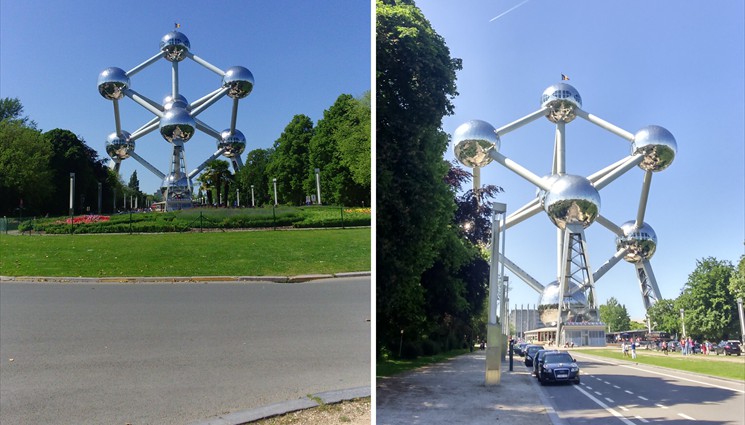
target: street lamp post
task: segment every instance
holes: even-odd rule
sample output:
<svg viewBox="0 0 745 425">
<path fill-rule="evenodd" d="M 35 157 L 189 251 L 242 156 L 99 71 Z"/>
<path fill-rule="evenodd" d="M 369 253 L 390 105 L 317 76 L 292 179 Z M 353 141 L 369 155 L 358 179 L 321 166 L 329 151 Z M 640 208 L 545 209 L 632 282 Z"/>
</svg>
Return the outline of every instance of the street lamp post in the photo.
<svg viewBox="0 0 745 425">
<path fill-rule="evenodd" d="M 685 324 L 685 320 L 684 309 L 682 308 L 680 309 L 682 328 L 682 337 L 685 338 L 686 336 Z"/>
<path fill-rule="evenodd" d="M 254 207 L 255 207 L 254 190 L 254 185 L 251 185 L 251 206 Z"/>
<path fill-rule="evenodd" d="M 277 179 L 273 177 L 274 198 L 274 205 L 276 206 L 278 205 L 277 196 Z"/>
<path fill-rule="evenodd" d="M 741 340 L 745 345 L 745 319 L 743 309 L 743 298 L 738 296 L 737 300 L 739 316 L 740 321 L 741 333 Z"/>
<path fill-rule="evenodd" d="M 319 168 L 315 168 L 315 172 L 316 180 L 317 191 L 318 205 L 321 205 L 321 200 L 320 181 L 320 170 Z"/>
<path fill-rule="evenodd" d="M 238 188 L 236 188 L 236 197 L 237 207 L 240 207 L 240 192 Z"/>
<path fill-rule="evenodd" d="M 71 172 L 69 175 L 70 179 L 69 210 L 71 228 L 70 226 L 71 235 L 73 232 L 73 227 L 74 205 L 74 195 L 75 177 L 75 173 Z"/>
</svg>

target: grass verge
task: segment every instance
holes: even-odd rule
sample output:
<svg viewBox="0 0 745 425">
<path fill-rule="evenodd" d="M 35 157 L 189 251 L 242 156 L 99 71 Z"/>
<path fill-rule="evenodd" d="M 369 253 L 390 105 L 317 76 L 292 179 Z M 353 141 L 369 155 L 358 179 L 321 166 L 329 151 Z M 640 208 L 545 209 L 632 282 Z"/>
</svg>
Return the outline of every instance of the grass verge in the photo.
<svg viewBox="0 0 745 425">
<path fill-rule="evenodd" d="M 88 277 L 163 276 L 259 276 L 313 274 L 322 274 L 357 271 L 369 271 L 371 267 L 371 230 L 367 228 L 345 229 L 281 231 L 263 231 L 212 233 L 169 233 L 165 234 L 25 236 L 0 235 L 0 275 L 11 276 Z"/>
<path fill-rule="evenodd" d="M 624 357 L 618 350 L 608 349 L 596 349 L 598 350 L 578 351 L 583 354 L 594 355 L 619 360 L 631 361 L 639 363 L 670 368 L 685 371 L 703 374 L 732 379 L 745 381 L 745 361 L 720 361 L 701 355 L 685 356 L 675 353 L 667 355 L 654 353 L 649 353 L 642 350 L 637 350 L 637 359 L 631 360 L 630 357 Z"/>
<path fill-rule="evenodd" d="M 391 376 L 431 364 L 445 361 L 449 359 L 469 352 L 469 349 L 458 349 L 431 356 L 422 356 L 415 359 L 378 359 L 376 363 L 376 377 L 382 377 Z"/>
</svg>

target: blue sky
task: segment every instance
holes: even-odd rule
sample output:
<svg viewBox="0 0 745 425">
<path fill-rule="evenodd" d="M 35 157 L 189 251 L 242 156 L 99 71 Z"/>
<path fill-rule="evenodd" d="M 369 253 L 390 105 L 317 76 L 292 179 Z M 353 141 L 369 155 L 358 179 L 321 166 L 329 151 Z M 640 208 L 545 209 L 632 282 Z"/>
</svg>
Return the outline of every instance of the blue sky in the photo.
<svg viewBox="0 0 745 425">
<path fill-rule="evenodd" d="M 68 129 L 81 137 L 104 158 L 106 137 L 115 130 L 113 103 L 100 96 L 96 87 L 99 73 L 112 65 L 128 71 L 156 54 L 162 37 L 180 23 L 180 31 L 190 39 L 192 52 L 223 70 L 236 65 L 247 67 L 254 74 L 255 84 L 252 94 L 240 101 L 236 128 L 246 136 L 247 144 L 243 157 L 252 149 L 270 147 L 295 114 L 306 114 L 316 123 L 341 94 L 361 95 L 371 87 L 370 2 L 363 0 L 331 0 L 319 2 L 254 0 L 205 2 L 188 0 L 176 2 L 126 1 L 110 3 L 88 0 L 68 2 L 46 0 L 0 1 L 0 97 L 20 98 L 26 114 L 44 131 L 56 128 Z M 179 64 L 180 92 L 191 102 L 220 87 L 220 76 L 189 60 Z M 171 64 L 162 59 L 131 78 L 132 88 L 159 103 L 171 91 Z M 164 173 L 168 173 L 170 146 L 156 130 L 137 141 L 136 152 Z M 187 170 L 195 168 L 216 151 L 215 139 L 198 132 L 185 146 Z M 120 100 L 121 128 L 131 133 L 155 116 L 130 99 Z M 232 100 L 226 96 L 198 117 L 219 132 L 230 127 Z M 122 161 L 121 171 L 125 184 L 136 169 L 142 190 L 151 194 L 159 188 L 161 181 L 132 158 Z"/>
<path fill-rule="evenodd" d="M 459 95 L 454 101 L 456 113 L 443 121 L 443 129 L 450 134 L 465 121 L 481 118 L 498 128 L 539 109 L 541 93 L 566 73 L 583 98 L 583 109 L 632 133 L 652 123 L 666 128 L 675 136 L 679 150 L 671 167 L 653 175 L 645 220 L 656 232 L 659 244 L 651 263 L 664 298 L 676 298 L 699 259 L 711 256 L 737 264 L 745 242 L 745 151 L 745 44 L 743 2 L 646 1 L 596 2 L 534 0 L 447 2 L 436 0 L 418 0 L 419 7 L 450 48 L 451 56 L 464 60 L 457 82 Z M 543 284 L 556 280 L 556 230 L 543 212 L 507 231 L 506 255 Z M 630 154 L 630 143 L 580 118 L 566 125 L 567 173 L 586 176 Z M 550 172 L 555 125 L 543 118 L 502 137 L 500 152 L 541 176 Z M 636 167 L 601 191 L 601 213 L 618 225 L 636 217 L 644 172 Z M 633 319 L 645 316 L 633 265 L 622 261 L 595 284 L 600 303 L 613 296 L 626 306 Z M 507 204 L 508 214 L 534 198 L 534 186 L 495 162 L 482 170 L 482 184 L 497 184 L 506 190 L 496 199 Z M 591 269 L 597 269 L 615 253 L 614 234 L 595 222 L 586 232 Z M 538 294 L 512 275 L 511 304 L 537 304 Z M 518 6 L 495 20 L 490 20 Z"/>
</svg>

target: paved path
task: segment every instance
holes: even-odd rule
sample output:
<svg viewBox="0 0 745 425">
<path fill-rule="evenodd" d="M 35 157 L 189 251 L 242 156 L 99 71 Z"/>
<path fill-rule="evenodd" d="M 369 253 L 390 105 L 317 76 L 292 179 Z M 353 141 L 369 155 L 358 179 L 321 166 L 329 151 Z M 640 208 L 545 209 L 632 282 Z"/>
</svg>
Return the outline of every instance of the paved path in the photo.
<svg viewBox="0 0 745 425">
<path fill-rule="evenodd" d="M 508 371 L 508 364 L 503 363 L 500 385 L 485 387 L 484 382 L 485 355 L 482 350 L 394 377 L 377 380 L 377 425 L 420 424 L 490 424 L 499 423 L 515 425 L 539 425 L 552 423 L 545 403 L 540 397 L 535 378 L 531 376 L 519 357 L 514 357 L 513 372 Z"/>
<path fill-rule="evenodd" d="M 252 283 L 123 284 L 119 283 L 0 283 L 0 424 L 181 424 L 305 397 L 309 394 L 370 385 L 370 277 L 321 280 L 300 284 Z"/>
</svg>

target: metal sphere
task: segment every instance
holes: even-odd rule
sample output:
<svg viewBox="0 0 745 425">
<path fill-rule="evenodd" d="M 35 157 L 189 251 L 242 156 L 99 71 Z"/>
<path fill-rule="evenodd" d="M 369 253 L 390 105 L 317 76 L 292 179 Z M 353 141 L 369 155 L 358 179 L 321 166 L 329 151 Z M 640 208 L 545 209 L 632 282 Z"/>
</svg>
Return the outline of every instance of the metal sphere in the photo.
<svg viewBox="0 0 745 425">
<path fill-rule="evenodd" d="M 643 170 L 657 172 L 665 169 L 673 162 L 677 149 L 677 144 L 675 138 L 669 131 L 662 127 L 654 125 L 650 125 L 640 130 L 635 134 L 632 146 L 632 154 L 640 154 L 644 155 L 644 159 L 639 165 Z"/>
<path fill-rule="evenodd" d="M 178 94 L 175 99 L 170 95 L 165 96 L 162 103 L 166 111 L 174 107 L 185 109 L 188 111 L 189 109 L 189 104 L 186 98 L 182 95 Z"/>
<path fill-rule="evenodd" d="M 183 108 L 174 107 L 165 112 L 164 116 L 160 120 L 160 132 L 164 139 L 171 143 L 175 139 L 179 139 L 186 143 L 194 134 L 196 127 L 196 122 L 189 112 Z"/>
<path fill-rule="evenodd" d="M 458 161 L 465 166 L 470 168 L 487 166 L 493 159 L 488 155 L 488 151 L 493 148 L 498 151 L 501 143 L 494 127 L 490 124 L 484 121 L 478 120 L 471 120 L 459 126 L 453 134 L 454 154 Z"/>
<path fill-rule="evenodd" d="M 98 89 L 100 94 L 105 98 L 111 100 L 124 98 L 123 90 L 129 88 L 130 84 L 130 80 L 125 71 L 116 67 L 108 67 L 99 74 L 98 81 Z"/>
<path fill-rule="evenodd" d="M 541 106 L 550 108 L 548 112 L 547 117 L 550 121 L 556 123 L 561 121 L 568 123 L 572 121 L 576 117 L 575 108 L 582 108 L 582 100 L 578 91 L 571 85 L 564 83 L 558 83 L 547 88 L 543 93 L 541 99 Z"/>
<path fill-rule="evenodd" d="M 131 134 L 123 130 L 119 136 L 116 132 L 109 135 L 106 142 L 105 147 L 107 154 L 113 159 L 126 159 L 130 157 L 130 152 L 135 151 L 135 141 L 130 140 Z"/>
<path fill-rule="evenodd" d="M 239 130 L 235 130 L 231 136 L 229 128 L 220 133 L 221 135 L 221 139 L 218 143 L 218 148 L 224 148 L 223 156 L 230 158 L 241 155 L 245 151 L 246 141 L 245 136 Z"/>
<path fill-rule="evenodd" d="M 558 180 L 562 176 L 559 174 L 554 174 L 541 177 L 546 182 L 549 187 Z M 542 206 L 544 204 L 545 198 L 547 192 L 540 188 L 536 188 L 536 196 L 540 201 Z"/>
<path fill-rule="evenodd" d="M 558 281 L 554 281 L 546 285 L 540 297 L 538 308 L 539 316 L 542 323 L 547 326 L 551 326 L 556 325 L 559 319 L 559 302 L 560 298 Z M 579 310 L 584 309 L 587 305 L 587 298 L 585 293 L 573 282 L 567 282 L 569 288 L 565 288 L 565 294 L 575 291 L 572 295 L 563 297 L 565 303 L 568 303 L 570 310 Z"/>
<path fill-rule="evenodd" d="M 163 193 L 167 190 L 170 198 L 180 199 L 183 198 L 185 199 L 191 196 L 191 189 L 188 178 L 184 175 L 180 173 L 177 173 L 166 176 L 162 183 L 161 189 Z"/>
<path fill-rule="evenodd" d="M 176 31 L 172 31 L 162 37 L 160 44 L 160 50 L 165 53 L 164 57 L 171 62 L 179 62 L 186 58 L 186 55 L 190 49 L 190 43 L 187 37 L 183 33 Z"/>
<path fill-rule="evenodd" d="M 233 66 L 228 69 L 223 77 L 222 84 L 223 87 L 229 87 L 228 96 L 235 99 L 240 99 L 244 98 L 250 94 L 254 85 L 254 78 L 251 72 L 247 68 L 240 66 Z"/>
<path fill-rule="evenodd" d="M 563 230 L 569 224 L 577 223 L 585 228 L 589 227 L 598 215 L 600 208 L 600 195 L 590 181 L 584 177 L 573 175 L 560 175 L 551 186 L 550 190 L 546 193 L 543 203 L 543 207 L 552 222 L 559 228 Z"/>
<path fill-rule="evenodd" d="M 623 259 L 631 263 L 636 263 L 644 259 L 648 260 L 653 256 L 656 250 L 657 240 L 656 234 L 651 226 L 646 223 L 642 223 L 640 227 L 635 227 L 635 221 L 628 221 L 620 226 L 625 236 L 616 238 L 616 249 L 619 250 L 625 248 L 629 248 Z"/>
</svg>

